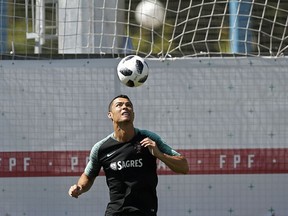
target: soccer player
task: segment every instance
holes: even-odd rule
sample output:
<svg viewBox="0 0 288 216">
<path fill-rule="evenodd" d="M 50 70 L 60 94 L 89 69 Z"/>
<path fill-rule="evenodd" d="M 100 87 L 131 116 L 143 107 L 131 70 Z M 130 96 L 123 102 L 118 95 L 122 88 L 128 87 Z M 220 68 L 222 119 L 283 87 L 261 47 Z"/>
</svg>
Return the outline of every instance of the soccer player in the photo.
<svg viewBox="0 0 288 216">
<path fill-rule="evenodd" d="M 90 155 L 90 159 L 83 173 L 80 177 L 77 184 L 70 187 L 69 191 L 69 195 L 75 198 L 89 190 L 102 167 L 105 173 L 107 185 L 109 187 L 110 201 L 107 206 L 105 216 L 157 216 L 157 200 L 156 187 L 158 182 L 156 162 L 157 158 L 163 162 L 173 171 L 177 173 L 187 174 L 189 170 L 189 166 L 185 157 L 181 155 L 170 147 L 156 134 L 152 132 L 135 128 L 133 123 L 134 119 L 134 114 L 133 105 L 128 96 L 124 95 L 119 95 L 112 100 L 109 105 L 108 118 L 112 120 L 114 132 L 95 144 L 92 149 Z"/>
</svg>

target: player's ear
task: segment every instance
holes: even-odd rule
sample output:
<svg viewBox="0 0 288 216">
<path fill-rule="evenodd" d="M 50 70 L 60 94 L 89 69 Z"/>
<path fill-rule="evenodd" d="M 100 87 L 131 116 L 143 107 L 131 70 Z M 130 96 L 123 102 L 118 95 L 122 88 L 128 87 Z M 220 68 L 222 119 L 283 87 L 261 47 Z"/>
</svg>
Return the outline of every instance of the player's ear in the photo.
<svg viewBox="0 0 288 216">
<path fill-rule="evenodd" d="M 112 116 L 111 112 L 108 112 L 107 117 L 108 115 L 108 118 L 112 120 Z"/>
</svg>

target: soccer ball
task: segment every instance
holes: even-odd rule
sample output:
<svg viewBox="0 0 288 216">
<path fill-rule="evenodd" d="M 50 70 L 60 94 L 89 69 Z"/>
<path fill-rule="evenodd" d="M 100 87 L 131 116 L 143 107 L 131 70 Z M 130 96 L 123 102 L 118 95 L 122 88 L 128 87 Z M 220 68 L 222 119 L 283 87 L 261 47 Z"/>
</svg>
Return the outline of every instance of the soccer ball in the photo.
<svg viewBox="0 0 288 216">
<path fill-rule="evenodd" d="M 117 74 L 119 78 L 122 83 L 129 87 L 136 87 L 140 86 L 147 80 L 149 73 L 149 67 L 147 63 L 142 57 L 135 55 L 129 55 L 124 58 L 118 63 L 117 70 Z"/>
<path fill-rule="evenodd" d="M 144 27 L 151 29 L 159 28 L 163 23 L 164 17 L 164 12 L 165 14 L 164 8 L 161 2 L 157 0 L 142 0 L 137 6 L 135 10 L 135 18 L 138 23 Z"/>
</svg>

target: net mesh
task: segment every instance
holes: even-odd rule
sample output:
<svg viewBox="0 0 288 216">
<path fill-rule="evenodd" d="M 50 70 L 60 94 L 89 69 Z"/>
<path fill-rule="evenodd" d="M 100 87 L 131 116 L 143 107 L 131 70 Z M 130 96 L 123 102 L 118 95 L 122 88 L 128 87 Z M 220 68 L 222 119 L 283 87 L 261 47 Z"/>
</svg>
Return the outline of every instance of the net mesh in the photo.
<svg viewBox="0 0 288 216">
<path fill-rule="evenodd" d="M 38 1 L 28 0 L 21 0 L 15 1 L 1 0 L 1 26 L 1 50 L 2 56 L 11 57 L 38 58 L 58 58 L 86 56 L 113 56 L 126 55 L 131 53 L 155 58 L 162 57 L 183 57 L 240 55 L 245 56 L 282 56 L 287 53 L 288 37 L 287 28 L 288 18 L 288 2 L 283 0 L 266 1 L 262 0 L 181 0 L 150 0 L 136 1 L 128 0 L 122 1 L 116 0 L 90 1 L 42 0 Z M 150 3 L 145 5 L 140 10 L 136 9 L 144 1 Z M 141 19 L 136 19 L 140 12 Z"/>
</svg>

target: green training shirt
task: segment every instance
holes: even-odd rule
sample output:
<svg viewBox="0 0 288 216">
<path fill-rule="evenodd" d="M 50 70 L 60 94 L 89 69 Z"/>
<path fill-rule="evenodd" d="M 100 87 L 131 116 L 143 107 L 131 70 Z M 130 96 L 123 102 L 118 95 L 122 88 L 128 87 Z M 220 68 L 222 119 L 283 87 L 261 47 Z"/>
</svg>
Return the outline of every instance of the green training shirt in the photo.
<svg viewBox="0 0 288 216">
<path fill-rule="evenodd" d="M 149 216 L 156 216 L 158 206 L 156 188 L 158 182 L 156 158 L 150 153 L 149 149 L 141 146 L 140 141 L 147 137 L 155 141 L 160 151 L 166 154 L 174 156 L 180 154 L 167 145 L 158 135 L 150 131 L 145 130 L 135 129 L 136 133 L 132 140 L 123 143 L 119 142 L 113 138 L 113 134 L 111 134 L 94 145 L 90 154 L 90 159 L 85 169 L 85 174 L 90 177 L 94 177 L 98 176 L 101 169 L 105 172 L 106 180 L 109 189 L 110 201 L 107 206 L 105 216 L 116 216 L 128 213 L 134 213 L 138 215 Z"/>
</svg>

